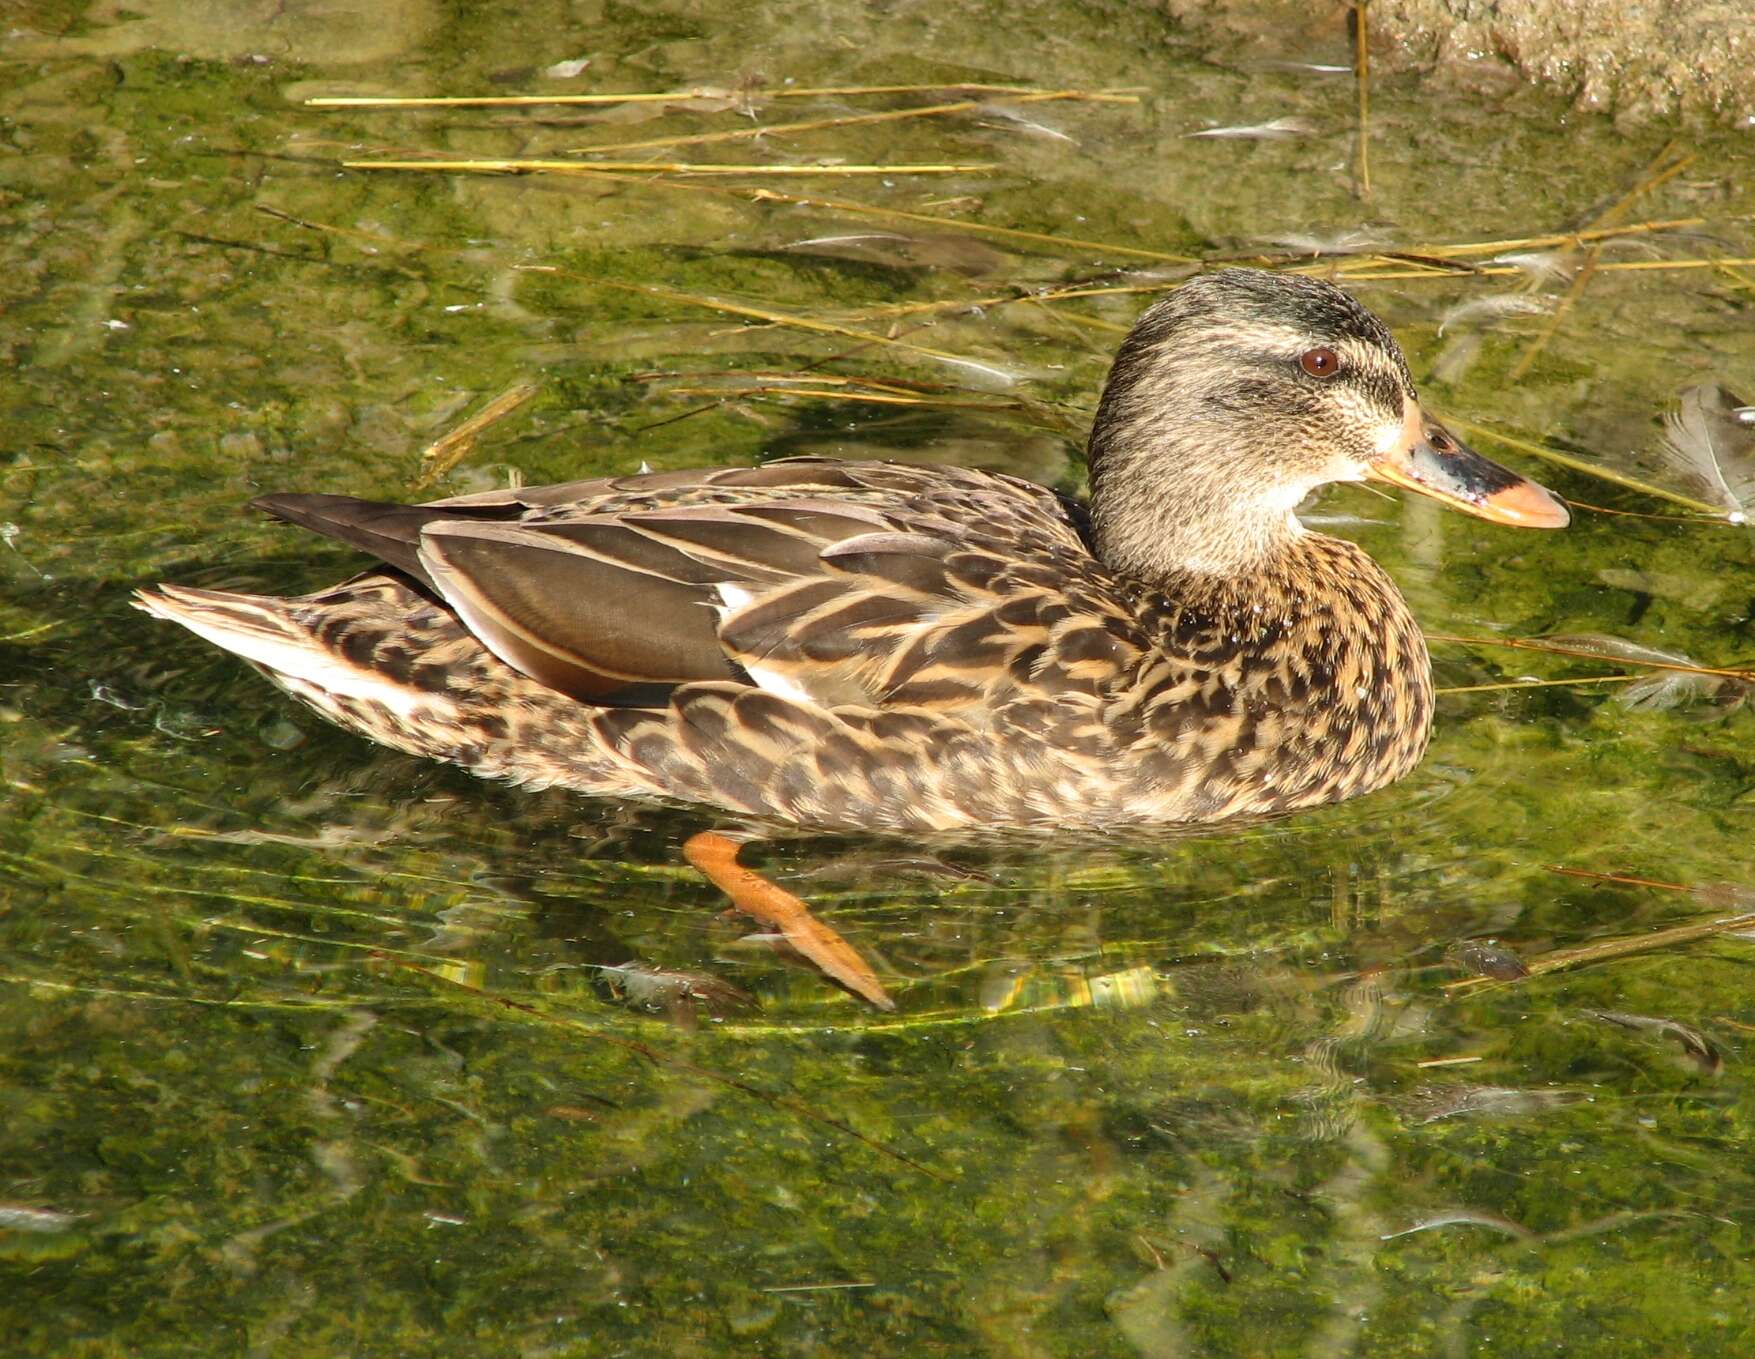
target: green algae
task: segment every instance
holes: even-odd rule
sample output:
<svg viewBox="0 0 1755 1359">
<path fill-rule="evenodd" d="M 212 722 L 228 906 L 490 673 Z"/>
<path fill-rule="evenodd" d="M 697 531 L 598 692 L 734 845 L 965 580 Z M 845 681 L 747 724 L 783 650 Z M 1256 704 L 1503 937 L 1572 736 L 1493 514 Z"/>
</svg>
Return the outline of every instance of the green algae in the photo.
<svg viewBox="0 0 1755 1359">
<path fill-rule="evenodd" d="M 0 1207 L 60 1216 L 0 1218 L 0 1321 L 15 1353 L 1533 1354 L 1595 1343 L 1617 1354 L 1738 1354 L 1751 1285 L 1748 940 L 1730 936 L 1480 990 L 1446 990 L 1455 940 L 1495 937 L 1528 957 L 1713 915 L 1690 895 L 1556 876 L 1550 864 L 1745 888 L 1754 767 L 1748 711 L 1631 713 L 1594 688 L 1456 694 L 1422 770 L 1386 794 L 1277 825 L 1148 843 L 918 847 L 798 838 L 751 852 L 874 960 L 902 1008 L 881 1018 L 771 953 L 675 853 L 709 817 L 512 792 L 369 748 L 294 708 L 234 661 L 134 614 L 127 591 L 155 580 L 291 592 L 341 577 L 356 559 L 240 514 L 251 494 L 286 487 L 406 495 L 425 444 L 510 385 L 538 382 L 538 397 L 485 435 L 445 491 L 800 452 L 957 457 L 1077 481 L 1073 441 L 1044 422 L 1024 454 L 1017 415 L 669 395 L 665 388 L 796 369 L 977 388 L 974 376 L 897 349 L 715 314 L 710 299 L 889 331 L 877 307 L 1004 294 L 1010 284 L 1152 282 L 1133 258 L 998 242 L 972 268 L 799 253 L 797 242 L 896 222 L 651 184 L 340 173 L 357 146 L 495 155 L 720 129 L 724 114 L 563 127 L 478 113 L 320 114 L 295 102 L 307 92 L 530 90 L 552 62 L 588 55 L 593 88 L 974 79 L 1148 87 L 1143 106 L 1022 105 L 1050 133 L 957 118 L 808 134 L 783 153 L 870 161 L 1003 161 L 995 177 L 826 189 L 822 195 L 1178 254 L 1249 252 L 1262 237 L 1368 227 L 1405 244 L 1534 235 L 1591 218 L 1679 136 L 1698 159 L 1645 204 L 1652 218 L 1703 216 L 1713 239 L 1664 249 L 1749 255 L 1749 153 L 1723 134 L 1665 127 L 1630 135 L 1523 94 L 1436 105 L 1413 83 L 1374 91 L 1373 200 L 1362 207 L 1347 180 L 1351 86 L 1204 54 L 1144 6 L 779 6 L 754 17 L 680 4 L 447 10 L 411 7 L 345 67 L 316 17 L 250 15 L 231 40 L 169 17 L 38 7 L 0 91 L 5 439 L 0 461 Z M 1603 631 L 1733 664 L 1753 653 L 1748 530 L 1582 513 L 1568 535 L 1532 538 L 1341 490 L 1321 504 L 1393 569 L 1429 629 L 1471 636 Z M 1521 382 L 1508 382 L 1543 318 L 1437 329 L 1477 281 L 1366 284 L 1434 399 L 1466 417 L 1614 455 L 1651 445 L 1678 385 L 1749 370 L 1751 293 L 1733 274 L 1602 274 Z M 1076 423 L 1139 296 L 937 313 L 906 341 L 1004 366 Z M 596 966 L 637 962 L 723 977 L 761 999 L 757 1014 L 650 1013 L 617 996 Z M 1443 685 L 1593 669 L 1520 653 L 1438 646 Z M 1719 1075 L 1591 1013 L 1660 1015 L 1703 1031 L 1725 1056 Z M 1295 114 L 1318 131 L 1286 142 L 1188 141 L 1187 131 Z M 1608 509 L 1666 512 L 1663 504 L 1565 472 L 1557 487 Z"/>
</svg>

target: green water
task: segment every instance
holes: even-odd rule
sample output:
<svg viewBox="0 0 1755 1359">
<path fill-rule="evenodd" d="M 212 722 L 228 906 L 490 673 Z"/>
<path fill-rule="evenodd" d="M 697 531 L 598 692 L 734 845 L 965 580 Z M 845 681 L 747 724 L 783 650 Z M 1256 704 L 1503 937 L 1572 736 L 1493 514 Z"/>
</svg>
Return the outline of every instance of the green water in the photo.
<svg viewBox="0 0 1755 1359">
<path fill-rule="evenodd" d="M 1277 825 L 1156 843 L 967 847 L 795 838 L 748 853 L 870 958 L 900 1005 L 882 1017 L 772 950 L 677 854 L 709 817 L 507 791 L 334 733 L 228 657 L 127 607 L 129 590 L 156 581 L 293 593 L 340 578 L 358 559 L 238 509 L 270 488 L 411 496 L 423 446 L 516 383 L 538 386 L 432 493 L 811 451 L 969 461 L 1076 486 L 1078 442 L 1111 350 L 1143 294 L 885 316 L 876 307 L 1004 296 L 1018 285 L 1166 283 L 1174 268 L 1104 247 L 1050 246 L 664 184 L 344 172 L 356 154 L 519 156 L 751 126 L 739 110 L 321 113 L 305 96 L 967 81 L 1145 89 L 1142 104 L 1049 103 L 624 154 L 625 159 L 992 164 L 951 176 L 759 181 L 775 189 L 1203 259 L 1262 249 L 1260 238 L 1366 229 L 1397 247 L 1538 235 L 1594 220 L 1676 140 L 1695 160 L 1629 206 L 1625 220 L 1705 219 L 1598 263 L 1754 254 L 1749 134 L 1615 127 L 1526 93 L 1383 84 L 1372 92 L 1371 199 L 1355 193 L 1352 81 L 1262 61 L 1346 62 L 1344 35 L 1319 52 L 1210 53 L 1142 6 L 1074 4 L 495 5 L 24 4 L 0 49 L 0 525 L 0 1334 L 14 1355 L 1745 1355 L 1755 1256 L 1754 942 L 1730 933 L 1643 949 L 1508 984 L 1458 988 L 1457 944 L 1490 938 L 1530 959 L 1748 910 L 1755 720 L 1745 707 L 1631 711 L 1605 686 L 1452 694 L 1421 771 L 1383 794 Z M 1517 377 L 1551 314 L 1440 318 L 1519 279 L 1385 280 L 1357 290 L 1392 322 L 1435 406 L 1624 468 L 1689 382 L 1755 387 L 1755 271 L 1598 269 Z M 1346 489 L 1317 505 L 1391 567 L 1429 631 L 1472 636 L 1598 631 L 1728 665 L 1755 656 L 1749 529 L 1582 510 L 1566 535 L 1524 535 Z M 694 390 L 802 371 L 945 385 L 966 405 L 884 405 Z M 1437 646 L 1443 686 L 1612 669 L 1524 652 Z M 766 325 L 611 282 L 811 316 L 1007 370 L 1016 380 L 845 335 Z M 1483 444 L 1590 506 L 1667 517 L 1677 506 Z M 906 95 L 764 101 L 760 120 L 789 123 L 956 99 Z M 689 972 L 716 1000 L 643 1005 L 626 965 Z M 1188 131 L 1292 116 L 1311 131 L 1282 140 L 1186 139 Z M 1673 1022 L 1711 1042 L 1720 1062 L 1689 1055 L 1674 1029 L 1604 1022 L 1600 1011 Z M 1690 886 L 1692 893 L 1560 875 L 1554 865 Z"/>
</svg>

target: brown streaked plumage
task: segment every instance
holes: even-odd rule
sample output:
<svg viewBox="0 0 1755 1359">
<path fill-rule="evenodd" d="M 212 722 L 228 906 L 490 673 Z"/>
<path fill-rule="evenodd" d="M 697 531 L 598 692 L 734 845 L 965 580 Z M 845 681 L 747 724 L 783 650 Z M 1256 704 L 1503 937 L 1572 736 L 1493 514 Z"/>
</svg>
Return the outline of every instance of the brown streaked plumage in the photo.
<svg viewBox="0 0 1755 1359">
<path fill-rule="evenodd" d="M 1091 436 L 1089 509 L 1021 479 L 978 471 L 806 458 L 714 471 L 634 475 L 401 506 L 319 495 L 265 496 L 261 509 L 372 551 L 386 566 L 317 594 L 287 600 L 162 586 L 140 605 L 237 653 L 330 719 L 387 745 L 519 782 L 605 795 L 680 799 L 814 826 L 882 830 L 1123 826 L 1277 813 L 1361 794 L 1407 774 L 1426 747 L 1433 701 L 1424 640 L 1392 582 L 1357 546 L 1303 531 L 1292 509 L 1317 484 L 1374 475 L 1499 522 L 1558 527 L 1567 514 L 1550 494 L 1465 449 L 1419 411 L 1400 351 L 1381 322 L 1335 287 L 1305 278 L 1230 269 L 1191 281 L 1149 310 L 1121 346 Z"/>
</svg>

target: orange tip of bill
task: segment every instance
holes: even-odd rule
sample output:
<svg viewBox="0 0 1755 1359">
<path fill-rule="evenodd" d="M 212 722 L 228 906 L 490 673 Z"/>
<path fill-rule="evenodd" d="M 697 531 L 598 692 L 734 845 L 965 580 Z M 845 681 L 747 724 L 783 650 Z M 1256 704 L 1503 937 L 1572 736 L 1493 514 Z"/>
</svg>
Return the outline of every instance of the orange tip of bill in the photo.
<svg viewBox="0 0 1755 1359">
<path fill-rule="evenodd" d="M 1489 520 L 1513 526 L 1556 529 L 1566 527 L 1570 521 L 1570 512 L 1564 501 L 1542 486 L 1526 480 L 1521 481 L 1485 496 L 1478 504 L 1477 513 Z"/>
</svg>

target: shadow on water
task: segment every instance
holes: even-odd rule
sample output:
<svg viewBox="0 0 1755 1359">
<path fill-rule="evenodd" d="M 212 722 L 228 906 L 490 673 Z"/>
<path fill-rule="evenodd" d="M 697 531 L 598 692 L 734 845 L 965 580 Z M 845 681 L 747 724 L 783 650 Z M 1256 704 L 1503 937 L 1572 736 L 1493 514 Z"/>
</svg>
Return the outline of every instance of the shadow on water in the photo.
<svg viewBox="0 0 1755 1359">
<path fill-rule="evenodd" d="M 1644 711 L 1600 686 L 1484 689 L 1521 678 L 1586 679 L 1613 667 L 1473 645 L 1435 647 L 1442 724 L 1425 765 L 1384 794 L 1278 823 L 1149 838 L 953 841 L 778 836 L 744 852 L 867 957 L 899 1004 L 882 1015 L 822 979 L 685 865 L 678 847 L 712 817 L 489 786 L 333 732 L 235 662 L 130 610 L 128 591 L 153 580 L 288 593 L 340 579 L 357 560 L 240 512 L 253 493 L 298 487 L 406 497 L 425 444 L 521 381 L 539 394 L 489 431 L 433 493 L 805 452 L 969 462 L 1076 488 L 1078 444 L 1113 344 L 1150 292 L 1011 302 L 1015 287 L 1156 289 L 1179 264 L 673 184 L 339 174 L 356 153 L 526 155 L 904 108 L 842 96 L 565 110 L 318 114 L 297 101 L 336 92 L 729 87 L 753 72 L 815 86 L 973 79 L 1065 89 L 1141 85 L 1141 105 L 981 100 L 961 113 L 644 152 L 730 162 L 995 163 L 994 171 L 886 183 L 760 182 L 773 190 L 1190 257 L 1397 247 L 1543 236 L 1599 220 L 1688 222 L 1601 250 L 1503 244 L 1513 274 L 1360 278 L 1354 288 L 1397 327 L 1424 388 L 1445 410 L 1687 497 L 1655 449 L 1680 387 L 1749 370 L 1750 268 L 1622 269 L 1619 264 L 1749 255 L 1749 152 L 1711 129 L 1621 131 L 1521 92 L 1466 95 L 1392 83 L 1373 91 L 1372 200 L 1353 193 L 1351 84 L 1207 50 L 1145 7 L 776 6 L 734 19 L 704 4 L 530 10 L 524 26 L 416 3 L 277 19 L 258 6 L 32 7 L 15 41 L 0 190 L 21 228 L 0 250 L 18 299 L 0 329 L 12 360 L 0 478 L 0 1319 L 20 1353 L 1537 1354 L 1600 1333 L 1617 1354 L 1737 1354 L 1752 1279 L 1747 937 L 1663 932 L 1748 911 L 1749 712 L 1721 701 Z M 1748 532 L 1585 472 L 1542 469 L 1586 509 L 1569 535 L 1539 543 L 1343 490 L 1313 508 L 1391 567 L 1429 630 L 1473 638 L 1598 632 L 1732 666 L 1755 653 Z M 814 332 L 713 311 L 704 298 L 834 323 Z M 1187 133 L 1292 118 L 1308 131 L 1191 140 Z M 1332 50 L 1277 55 L 1345 66 L 1341 29 Z"/>
</svg>

